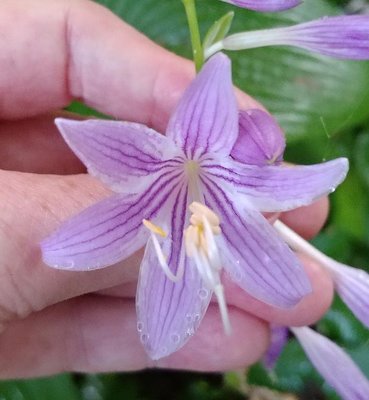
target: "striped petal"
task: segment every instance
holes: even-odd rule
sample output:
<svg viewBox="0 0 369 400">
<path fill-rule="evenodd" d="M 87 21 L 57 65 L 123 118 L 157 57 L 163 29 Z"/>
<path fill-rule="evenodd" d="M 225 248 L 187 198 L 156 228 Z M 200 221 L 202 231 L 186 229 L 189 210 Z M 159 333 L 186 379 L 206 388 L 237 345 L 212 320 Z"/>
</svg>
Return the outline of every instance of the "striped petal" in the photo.
<svg viewBox="0 0 369 400">
<path fill-rule="evenodd" d="M 305 273 L 296 256 L 278 235 L 273 228 L 258 211 L 246 208 L 239 208 L 236 198 L 231 199 L 219 184 L 204 177 L 203 182 L 206 204 L 219 215 L 221 219 L 222 237 L 225 244 L 221 246 L 224 263 L 224 268 L 238 285 L 256 298 L 271 305 L 286 308 L 293 307 L 306 295 L 311 292 L 311 286 Z"/>
<path fill-rule="evenodd" d="M 167 131 L 167 136 L 174 140 L 178 146 L 182 148 L 189 159 L 198 158 L 205 153 L 216 153 L 228 155 L 233 147 L 238 135 L 238 111 L 232 81 L 230 60 L 224 54 L 217 54 L 208 61 L 184 94 L 170 120 Z"/>
<path fill-rule="evenodd" d="M 332 275 L 336 291 L 342 299 L 360 321 L 369 328 L 369 275 L 366 271 L 348 266 L 331 260 L 329 264 L 329 269 Z"/>
<path fill-rule="evenodd" d="M 150 183 L 153 174 L 159 173 L 180 163 L 180 151 L 170 139 L 140 124 L 103 120 L 94 120 L 78 121 L 59 118 L 55 121 L 66 142 L 74 152 L 88 168 L 89 173 L 97 177 L 117 192 L 132 192 Z"/>
<path fill-rule="evenodd" d="M 327 338 L 307 327 L 290 328 L 299 341 L 311 362 L 324 378 L 337 392 L 343 400 L 365 400 L 369 399 L 369 382 L 352 360 L 341 348 Z"/>
<path fill-rule="evenodd" d="M 213 160 L 209 160 L 204 167 L 206 175 L 221 182 L 245 197 L 243 201 L 259 211 L 268 212 L 284 211 L 310 204 L 319 198 L 332 192 L 344 179 L 348 170 L 348 159 L 340 158 L 325 163 L 307 166 L 265 166 L 261 167 L 242 164 L 230 161 L 227 165 L 221 166 Z"/>
<path fill-rule="evenodd" d="M 300 4 L 302 0 L 222 0 L 239 7 L 247 8 L 253 10 L 263 12 L 271 12 L 282 11 L 287 9 L 292 8 Z"/>
<path fill-rule="evenodd" d="M 176 275 L 180 269 L 184 269 L 183 278 L 177 282 L 170 281 L 164 273 L 159 265 L 152 241 L 148 243 L 140 271 L 139 283 L 136 302 L 137 306 L 138 326 L 141 341 L 152 359 L 158 359 L 166 356 L 181 348 L 196 331 L 207 308 L 211 298 L 211 293 L 205 286 L 193 262 L 185 254 L 185 250 L 183 242 L 183 232 L 187 219 L 187 188 L 183 187 L 176 195 L 173 208 L 171 212 L 172 220 L 163 228 L 170 234 L 161 244 L 171 272 Z"/>
<path fill-rule="evenodd" d="M 239 115 L 239 135 L 231 153 L 232 158 L 239 162 L 246 164 L 263 166 L 278 163 L 283 160 L 283 155 L 286 143 L 283 132 L 274 118 L 269 114 L 261 110 L 255 109 L 251 109 L 246 111 L 241 111 Z"/>
<path fill-rule="evenodd" d="M 287 27 L 243 32 L 231 35 L 227 37 L 222 41 L 216 44 L 213 49 L 208 50 L 208 56 L 219 50 L 238 50 L 269 46 L 283 45 L 299 47 L 310 51 L 337 58 L 348 59 L 366 60 L 369 59 L 369 16 L 365 15 L 344 15 L 346 16 L 326 17 L 308 22 Z"/>
<path fill-rule="evenodd" d="M 150 219 L 166 211 L 166 206 L 171 198 L 171 193 L 178 184 L 181 176 L 175 172 L 162 174 L 144 193 L 132 195 L 115 195 L 90 207 L 61 225 L 59 229 L 41 243 L 42 254 L 44 262 L 53 267 L 78 271 L 101 268 L 118 262 L 128 257 L 144 245 L 148 237 L 148 233 L 142 224 L 143 218 Z"/>
</svg>

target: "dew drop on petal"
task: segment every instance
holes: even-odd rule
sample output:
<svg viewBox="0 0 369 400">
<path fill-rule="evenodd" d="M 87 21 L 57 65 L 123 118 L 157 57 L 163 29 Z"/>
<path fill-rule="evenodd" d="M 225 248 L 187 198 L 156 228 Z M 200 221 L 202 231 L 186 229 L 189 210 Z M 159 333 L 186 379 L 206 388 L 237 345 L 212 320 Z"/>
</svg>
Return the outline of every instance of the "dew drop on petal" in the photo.
<svg viewBox="0 0 369 400">
<path fill-rule="evenodd" d="M 138 323 L 137 321 L 137 328 L 138 332 L 142 332 L 143 327 L 143 323 L 139 321 Z"/>
<path fill-rule="evenodd" d="M 207 298 L 209 294 L 208 290 L 207 290 L 203 288 L 199 290 L 198 293 L 198 294 L 201 299 L 205 299 Z"/>
<path fill-rule="evenodd" d="M 179 343 L 180 339 L 180 335 L 176 333 L 173 333 L 170 338 L 173 343 L 175 344 Z"/>
<path fill-rule="evenodd" d="M 190 323 L 193 321 L 193 316 L 191 314 L 187 314 L 186 316 L 186 320 L 189 324 Z"/>
<path fill-rule="evenodd" d="M 146 343 L 148 341 L 149 337 L 149 335 L 145 333 L 144 333 L 142 334 L 141 334 L 140 338 L 142 343 Z"/>
<path fill-rule="evenodd" d="M 200 315 L 199 314 L 195 314 L 194 317 L 194 321 L 196 322 L 200 321 Z"/>
</svg>

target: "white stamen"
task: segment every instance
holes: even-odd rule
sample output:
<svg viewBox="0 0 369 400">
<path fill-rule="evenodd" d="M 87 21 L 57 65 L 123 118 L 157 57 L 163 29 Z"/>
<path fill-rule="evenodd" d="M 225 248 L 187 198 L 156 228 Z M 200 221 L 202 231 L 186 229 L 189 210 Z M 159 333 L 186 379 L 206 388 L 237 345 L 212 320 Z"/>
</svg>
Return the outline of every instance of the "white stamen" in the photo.
<svg viewBox="0 0 369 400">
<path fill-rule="evenodd" d="M 203 204 L 194 201 L 189 207 L 190 211 L 193 213 L 190 219 L 191 224 L 185 231 L 185 243 L 187 256 L 194 259 L 195 265 L 206 286 L 213 291 L 217 299 L 225 333 L 230 335 L 231 331 L 231 326 L 224 294 L 224 289 L 220 281 L 221 260 L 215 236 L 221 233 L 219 217 L 211 210 Z"/>
<path fill-rule="evenodd" d="M 225 332 L 227 335 L 231 335 L 232 333 L 231 323 L 230 323 L 228 310 L 227 307 L 224 294 L 224 289 L 223 285 L 219 284 L 214 287 L 214 292 L 216 296 L 218 303 L 221 316 L 223 325 Z"/>
<path fill-rule="evenodd" d="M 324 267 L 333 275 L 338 266 L 339 263 L 324 254 L 309 243 L 300 236 L 295 232 L 280 221 L 278 219 L 274 224 L 275 228 L 288 245 L 294 250 L 302 253 L 307 255 Z"/>
<path fill-rule="evenodd" d="M 154 247 L 158 260 L 160 266 L 167 277 L 173 282 L 177 282 L 183 278 L 184 272 L 184 263 L 180 263 L 178 268 L 177 274 L 173 274 L 167 262 L 164 254 L 156 235 L 163 237 L 167 237 L 167 233 L 163 229 L 149 221 L 144 219 L 143 222 L 144 226 L 151 231 L 151 237 Z"/>
</svg>

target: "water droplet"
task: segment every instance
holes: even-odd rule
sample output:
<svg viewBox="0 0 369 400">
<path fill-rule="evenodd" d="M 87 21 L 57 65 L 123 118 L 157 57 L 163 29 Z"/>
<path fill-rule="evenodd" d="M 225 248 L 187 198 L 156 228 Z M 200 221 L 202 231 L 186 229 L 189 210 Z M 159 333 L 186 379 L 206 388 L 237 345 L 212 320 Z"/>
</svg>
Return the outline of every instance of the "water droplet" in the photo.
<svg viewBox="0 0 369 400">
<path fill-rule="evenodd" d="M 200 320 L 200 315 L 199 314 L 195 314 L 194 317 L 194 321 L 197 322 Z"/>
<path fill-rule="evenodd" d="M 186 317 L 186 321 L 190 323 L 191 321 L 192 323 L 193 318 L 194 317 L 190 314 L 187 314 Z"/>
<path fill-rule="evenodd" d="M 141 332 L 143 328 L 143 323 L 141 322 L 137 322 L 137 328 L 138 332 Z"/>
<path fill-rule="evenodd" d="M 209 294 L 208 290 L 202 288 L 202 290 L 201 288 L 198 292 L 198 294 L 201 299 L 205 299 L 207 298 Z"/>
<path fill-rule="evenodd" d="M 186 331 L 186 336 L 189 337 L 194 335 L 195 331 L 193 328 L 188 328 Z"/>
<path fill-rule="evenodd" d="M 149 335 L 145 333 L 144 333 L 142 334 L 141 334 L 140 338 L 142 343 L 146 343 L 148 341 L 149 337 Z"/>
<path fill-rule="evenodd" d="M 175 333 L 171 335 L 171 341 L 176 344 L 178 344 L 180 340 L 180 335 L 176 333 Z"/>
</svg>

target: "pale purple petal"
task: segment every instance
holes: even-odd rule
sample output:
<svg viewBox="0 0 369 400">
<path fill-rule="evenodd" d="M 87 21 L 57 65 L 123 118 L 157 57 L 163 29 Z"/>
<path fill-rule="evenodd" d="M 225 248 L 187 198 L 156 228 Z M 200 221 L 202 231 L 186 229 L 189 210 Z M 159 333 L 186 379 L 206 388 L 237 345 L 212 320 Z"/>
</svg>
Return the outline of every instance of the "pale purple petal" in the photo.
<svg viewBox="0 0 369 400">
<path fill-rule="evenodd" d="M 239 286 L 256 298 L 271 305 L 286 308 L 293 307 L 306 295 L 311 292 L 311 286 L 302 266 L 296 256 L 279 236 L 273 228 L 259 212 L 248 208 L 241 208 L 232 201 L 228 195 L 219 184 L 204 177 L 203 182 L 206 204 L 220 216 L 222 233 L 219 239 L 224 241 L 221 251 L 224 261 L 224 268 Z"/>
<path fill-rule="evenodd" d="M 311 51 L 318 52 L 332 57 L 354 59 L 369 59 L 369 16 L 361 15 L 349 16 L 327 17 L 288 28 L 287 40 L 286 44 L 289 44 L 305 48 Z"/>
<path fill-rule="evenodd" d="M 44 262 L 52 267 L 77 271 L 102 268 L 106 266 L 111 265 L 128 257 L 144 245 L 148 237 L 148 233 L 142 224 L 142 219 L 150 219 L 158 215 L 163 207 L 171 198 L 171 193 L 180 183 L 180 177 L 170 173 L 165 173 L 154 182 L 145 192 L 134 195 L 115 195 L 90 207 L 61 225 L 58 230 L 45 239 L 41 244 L 42 254 Z"/>
<path fill-rule="evenodd" d="M 230 60 L 223 54 L 219 53 L 210 59 L 187 89 L 170 120 L 167 130 L 167 136 L 174 140 L 185 152 L 188 158 L 192 159 L 200 157 L 203 153 L 217 153 L 228 155 L 233 147 L 238 135 L 238 111 L 232 81 Z"/>
<path fill-rule="evenodd" d="M 272 12 L 281 11 L 292 8 L 300 4 L 302 0 L 222 0 L 224 1 L 240 7 L 246 8 L 257 11 L 264 12 Z"/>
<path fill-rule="evenodd" d="M 330 263 L 331 269 L 330 267 L 336 291 L 359 320 L 369 328 L 369 275 L 366 271 L 331 261 Z"/>
<path fill-rule="evenodd" d="M 273 369 L 288 340 L 288 327 L 271 324 L 270 327 L 270 343 L 266 353 L 263 358 L 263 363 L 265 367 L 269 370 Z"/>
<path fill-rule="evenodd" d="M 307 327 L 290 328 L 296 336 L 311 362 L 324 378 L 337 392 L 343 400 L 365 400 L 369 399 L 369 382 L 364 375 L 349 356 L 338 346 L 327 338 Z"/>
<path fill-rule="evenodd" d="M 267 212 L 285 211 L 310 204 L 316 200 L 332 192 L 345 179 L 348 169 L 348 160 L 343 157 L 320 164 L 305 166 L 267 166 L 261 167 L 241 164 L 236 162 L 229 161 L 228 165 L 223 162 L 224 167 L 209 159 L 204 166 L 204 174 L 213 179 L 217 179 L 221 184 L 226 185 L 240 194 L 239 198 L 252 207 L 260 211 Z"/>
<path fill-rule="evenodd" d="M 229 50 L 238 50 L 269 46 L 283 45 L 299 47 L 310 51 L 337 58 L 350 59 L 365 60 L 369 59 L 369 16 L 365 15 L 344 15 L 346 16 L 326 17 L 308 22 L 287 27 L 243 32 L 231 35 L 227 37 L 222 41 L 216 44 L 213 50 L 208 51 L 209 54 L 222 49 Z"/>
<path fill-rule="evenodd" d="M 278 163 L 283 160 L 283 155 L 286 143 L 283 132 L 274 118 L 269 114 L 261 110 L 255 109 L 251 109 L 246 111 L 241 111 L 239 115 L 239 135 L 231 153 L 232 158 L 242 163 L 261 166 L 265 165 Z"/>
<path fill-rule="evenodd" d="M 65 140 L 74 152 L 88 168 L 89 173 L 99 178 L 114 190 L 121 192 L 131 191 L 139 188 L 150 182 L 153 174 L 160 173 L 165 169 L 169 169 L 178 166 L 181 152 L 170 139 L 142 125 L 133 123 L 103 120 L 94 120 L 78 121 L 58 118 L 55 121 Z"/>
<path fill-rule="evenodd" d="M 162 247 L 170 268 L 175 275 L 184 264 L 184 276 L 180 281 L 176 282 L 169 280 L 162 270 L 158 262 L 157 256 L 150 240 L 141 266 L 137 296 L 138 329 L 141 341 L 152 359 L 158 359 L 166 356 L 176 351 L 185 344 L 190 337 L 195 333 L 207 308 L 211 298 L 211 292 L 206 288 L 192 260 L 185 256 L 185 249 L 183 243 L 183 232 L 187 218 L 187 189 L 183 188 L 177 193 L 173 209 L 167 211 L 172 219 L 163 229 L 171 233 L 169 237 L 163 240 Z"/>
</svg>

